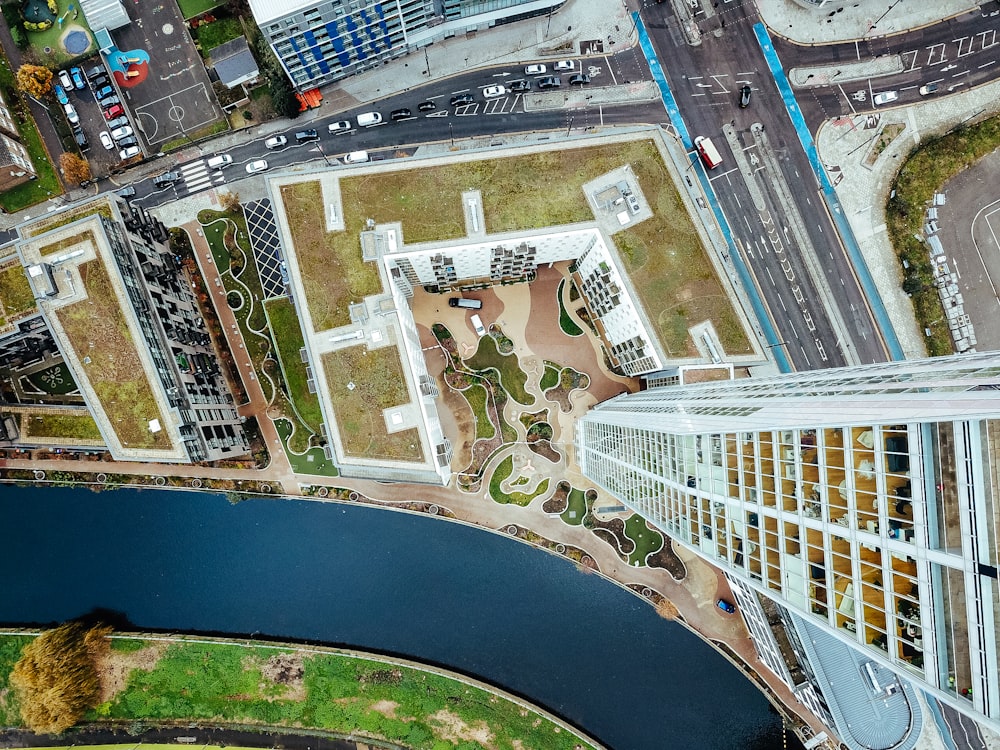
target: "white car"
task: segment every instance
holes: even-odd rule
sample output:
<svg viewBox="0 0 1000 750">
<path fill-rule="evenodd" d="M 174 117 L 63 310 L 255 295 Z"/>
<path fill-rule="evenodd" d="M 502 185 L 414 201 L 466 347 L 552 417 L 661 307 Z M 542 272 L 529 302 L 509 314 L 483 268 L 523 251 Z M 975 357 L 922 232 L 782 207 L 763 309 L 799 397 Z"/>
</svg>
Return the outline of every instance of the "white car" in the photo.
<svg viewBox="0 0 1000 750">
<path fill-rule="evenodd" d="M 133 135 L 133 129 L 129 126 L 122 126 L 110 132 L 111 137 L 116 141 L 120 140 L 126 137 Z"/>
<path fill-rule="evenodd" d="M 525 67 L 524 71 L 526 75 L 544 75 L 547 71 L 547 67 L 543 64 L 532 64 Z"/>
<path fill-rule="evenodd" d="M 281 135 L 277 135 L 265 140 L 264 144 L 267 149 L 275 149 L 283 147 L 287 144 L 287 138 Z"/>
<path fill-rule="evenodd" d="M 72 104 L 68 103 L 64 107 L 65 113 L 68 120 L 71 124 L 78 124 L 80 121 L 79 117 L 75 109 Z"/>
<path fill-rule="evenodd" d="M 506 88 L 501 85 L 491 85 L 483 89 L 483 96 L 487 99 L 493 99 L 505 96 L 507 92 Z"/>
<path fill-rule="evenodd" d="M 139 154 L 140 150 L 138 146 L 130 146 L 130 147 L 123 149 L 119 152 L 120 159 L 125 160 L 129 159 Z"/>
<path fill-rule="evenodd" d="M 256 160 L 246 165 L 246 172 L 249 174 L 254 174 L 268 170 L 268 164 L 266 160 Z"/>
<path fill-rule="evenodd" d="M 106 131 L 102 131 L 99 135 L 99 139 L 102 145 L 106 150 L 110 150 L 114 148 L 114 143 L 112 138 L 110 134 Z"/>
<path fill-rule="evenodd" d="M 554 66 L 554 71 L 571 71 L 575 70 L 575 63 L 572 61 L 565 60 L 561 61 L 557 61 Z"/>
<path fill-rule="evenodd" d="M 350 120 L 344 120 L 335 122 L 328 125 L 328 133 L 342 133 L 352 129 L 352 124 Z"/>
<path fill-rule="evenodd" d="M 878 106 L 890 103 L 898 99 L 898 93 L 895 91 L 890 91 L 886 92 L 882 92 L 874 95 L 873 100 L 874 104 Z"/>
<path fill-rule="evenodd" d="M 74 86 L 70 74 L 65 70 L 60 70 L 58 73 L 59 80 L 63 87 L 67 90 L 73 90 Z"/>
</svg>

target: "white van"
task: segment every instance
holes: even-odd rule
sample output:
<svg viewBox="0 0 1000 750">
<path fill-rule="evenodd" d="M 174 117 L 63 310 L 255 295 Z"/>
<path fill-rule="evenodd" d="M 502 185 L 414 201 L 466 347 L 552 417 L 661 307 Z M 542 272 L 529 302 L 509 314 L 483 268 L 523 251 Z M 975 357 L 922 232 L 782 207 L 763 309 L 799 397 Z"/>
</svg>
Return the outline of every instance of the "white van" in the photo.
<svg viewBox="0 0 1000 750">
<path fill-rule="evenodd" d="M 207 161 L 207 167 L 211 169 L 218 169 L 232 164 L 233 158 L 226 154 L 222 154 L 209 158 Z"/>
<path fill-rule="evenodd" d="M 476 333 L 480 337 L 486 336 L 486 330 L 478 314 L 473 314 L 470 319 Z"/>
<path fill-rule="evenodd" d="M 343 158 L 344 164 L 357 164 L 369 162 L 369 156 L 367 151 L 357 151 L 346 154 Z"/>
<path fill-rule="evenodd" d="M 357 121 L 359 127 L 368 127 L 380 124 L 382 123 L 382 117 L 380 113 L 376 112 L 367 112 L 358 115 Z"/>
</svg>

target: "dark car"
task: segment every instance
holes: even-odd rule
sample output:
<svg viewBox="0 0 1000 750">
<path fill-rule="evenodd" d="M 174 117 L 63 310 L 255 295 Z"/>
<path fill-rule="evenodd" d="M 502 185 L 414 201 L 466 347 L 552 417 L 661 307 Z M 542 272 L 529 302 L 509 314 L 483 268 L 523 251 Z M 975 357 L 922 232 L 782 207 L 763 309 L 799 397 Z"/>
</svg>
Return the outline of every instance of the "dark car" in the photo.
<svg viewBox="0 0 1000 750">
<path fill-rule="evenodd" d="M 507 87 L 512 93 L 521 93 L 530 91 L 531 87 L 530 82 L 526 80 L 517 80 L 509 83 Z"/>
<path fill-rule="evenodd" d="M 299 131 L 295 133 L 295 138 L 298 143 L 304 143 L 319 140 L 319 136 L 316 129 L 309 129 L 307 130 Z"/>
<path fill-rule="evenodd" d="M 423 112 L 433 111 L 436 110 L 436 104 L 431 101 L 425 101 L 418 104 L 418 111 Z"/>
<path fill-rule="evenodd" d="M 102 66 L 97 66 L 93 67 L 85 73 L 88 79 L 93 79 L 99 76 L 106 75 L 106 69 Z"/>
<path fill-rule="evenodd" d="M 85 151 L 89 150 L 89 143 L 85 135 L 82 130 L 78 129 L 74 129 L 74 137 L 78 146 L 81 151 Z"/>
<path fill-rule="evenodd" d="M 538 80 L 538 87 L 541 89 L 545 89 L 558 88 L 561 84 L 561 78 L 554 76 L 549 76 Z"/>
<path fill-rule="evenodd" d="M 580 73 L 581 74 L 573 74 L 568 80 L 569 85 L 581 85 L 590 83 L 590 79 L 589 75 L 584 74 Z"/>
<path fill-rule="evenodd" d="M 91 80 L 90 83 L 93 90 L 98 90 L 102 88 L 110 85 L 110 79 L 106 76 L 101 76 Z"/>
<path fill-rule="evenodd" d="M 138 140 L 133 136 L 127 136 L 120 139 L 117 142 L 118 147 L 122 149 L 132 146 L 138 146 Z"/>
<path fill-rule="evenodd" d="M 466 93 L 464 94 L 459 94 L 451 97 L 450 102 L 450 106 L 457 106 L 473 104 L 475 100 L 471 94 Z"/>
<path fill-rule="evenodd" d="M 751 87 L 748 85 L 744 85 L 740 90 L 740 108 L 747 108 L 749 105 L 751 97 Z"/>
<path fill-rule="evenodd" d="M 406 108 L 403 108 L 392 111 L 390 114 L 391 119 L 394 121 L 405 119 L 412 117 L 411 109 Z"/>
<path fill-rule="evenodd" d="M 163 187 L 171 185 L 180 180 L 180 175 L 176 172 L 165 172 L 153 178 L 153 183 L 155 187 Z"/>
</svg>

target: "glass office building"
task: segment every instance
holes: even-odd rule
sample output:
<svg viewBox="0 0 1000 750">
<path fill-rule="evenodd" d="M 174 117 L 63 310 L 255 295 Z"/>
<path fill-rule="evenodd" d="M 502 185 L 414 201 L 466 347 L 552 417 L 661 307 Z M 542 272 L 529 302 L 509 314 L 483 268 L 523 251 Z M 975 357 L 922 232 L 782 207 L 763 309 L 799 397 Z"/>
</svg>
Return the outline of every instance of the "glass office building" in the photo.
<svg viewBox="0 0 1000 750">
<path fill-rule="evenodd" d="M 1000 439 L 1000 353 L 981 354 L 798 373 L 763 378 L 660 387 L 621 396 L 594 407 L 576 426 L 577 459 L 584 473 L 676 540 L 723 569 L 969 715 L 1000 728 L 997 646 L 1000 622 L 997 577 L 997 492 Z"/>
<path fill-rule="evenodd" d="M 356 73 L 377 67 L 387 60 L 402 56 L 439 40 L 546 13 L 559 7 L 565 0 L 329 0 L 317 3 L 301 0 L 250 0 L 250 6 L 257 23 L 296 89 L 302 91 L 322 86 Z"/>
</svg>

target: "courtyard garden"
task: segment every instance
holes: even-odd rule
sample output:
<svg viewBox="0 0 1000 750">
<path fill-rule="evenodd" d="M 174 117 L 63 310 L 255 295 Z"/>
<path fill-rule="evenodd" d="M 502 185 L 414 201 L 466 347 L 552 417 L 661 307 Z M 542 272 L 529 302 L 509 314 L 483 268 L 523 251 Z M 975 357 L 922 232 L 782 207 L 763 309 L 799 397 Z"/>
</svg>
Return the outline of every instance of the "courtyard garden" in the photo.
<svg viewBox="0 0 1000 750">
<path fill-rule="evenodd" d="M 93 418 L 88 413 L 74 414 L 59 414 L 49 412 L 36 414 L 25 414 L 22 419 L 21 424 L 22 437 L 26 439 L 34 439 L 42 441 L 46 438 L 56 438 L 89 441 L 96 443 L 102 443 L 103 439 Z"/>
<path fill-rule="evenodd" d="M 20 262 L 15 261 L 0 268 L 0 329 L 4 328 L 9 322 L 35 309 L 35 299 L 24 270 Z"/>
</svg>

